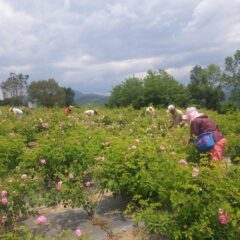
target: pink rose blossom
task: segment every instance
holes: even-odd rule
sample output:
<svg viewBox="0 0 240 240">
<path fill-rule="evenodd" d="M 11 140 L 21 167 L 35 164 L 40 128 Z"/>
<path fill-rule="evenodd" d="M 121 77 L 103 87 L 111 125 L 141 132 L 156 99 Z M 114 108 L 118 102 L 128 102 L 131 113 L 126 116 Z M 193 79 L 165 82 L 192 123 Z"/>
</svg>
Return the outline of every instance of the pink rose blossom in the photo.
<svg viewBox="0 0 240 240">
<path fill-rule="evenodd" d="M 135 141 L 138 145 L 140 142 L 140 140 L 139 139 L 135 139 Z"/>
<path fill-rule="evenodd" d="M 1 200 L 1 204 L 4 205 L 6 205 L 8 201 L 6 197 L 3 197 Z"/>
<path fill-rule="evenodd" d="M 74 177 L 72 173 L 69 173 L 68 176 L 69 181 L 70 180 L 74 179 Z"/>
<path fill-rule="evenodd" d="M 22 174 L 20 178 L 23 180 L 27 179 L 27 174 Z"/>
<path fill-rule="evenodd" d="M 166 148 L 164 146 L 160 146 L 160 151 L 164 151 Z"/>
<path fill-rule="evenodd" d="M 41 159 L 39 160 L 40 164 L 45 165 L 46 164 L 46 160 L 45 159 Z"/>
<path fill-rule="evenodd" d="M 4 215 L 3 217 L 2 215 L 1 222 L 3 224 L 4 226 L 7 221 L 7 216 Z"/>
<path fill-rule="evenodd" d="M 59 181 L 56 185 L 56 190 L 58 191 L 62 190 L 61 189 L 63 181 Z"/>
<path fill-rule="evenodd" d="M 75 232 L 75 235 L 78 237 L 80 237 L 82 234 L 81 230 L 79 229 L 78 228 Z"/>
<path fill-rule="evenodd" d="M 220 214 L 219 217 L 219 222 L 222 224 L 227 224 L 229 220 L 229 218 L 227 214 L 226 213 L 224 214 Z"/>
<path fill-rule="evenodd" d="M 7 197 L 8 193 L 7 191 L 3 190 L 1 193 L 2 198 L 3 197 Z"/>
<path fill-rule="evenodd" d="M 42 215 L 38 217 L 37 220 L 37 224 L 43 224 L 47 222 L 47 218 L 43 215 Z"/>
<path fill-rule="evenodd" d="M 91 182 L 89 181 L 88 180 L 85 184 L 86 187 L 90 187 L 91 186 Z"/>
<path fill-rule="evenodd" d="M 182 159 L 180 161 L 179 159 L 179 164 L 183 165 L 187 165 L 188 163 L 186 160 Z"/>
<path fill-rule="evenodd" d="M 199 169 L 197 168 L 193 168 L 192 177 L 198 177 L 199 173 Z"/>
<path fill-rule="evenodd" d="M 48 123 L 42 123 L 42 127 L 46 129 L 48 129 Z"/>
</svg>

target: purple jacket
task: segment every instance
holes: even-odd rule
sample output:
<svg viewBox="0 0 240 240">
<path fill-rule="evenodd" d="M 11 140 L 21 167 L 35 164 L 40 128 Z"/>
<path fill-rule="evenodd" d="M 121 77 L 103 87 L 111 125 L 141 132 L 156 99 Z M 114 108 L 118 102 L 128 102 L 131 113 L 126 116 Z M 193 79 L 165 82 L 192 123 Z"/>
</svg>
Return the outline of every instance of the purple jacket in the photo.
<svg viewBox="0 0 240 240">
<path fill-rule="evenodd" d="M 212 132 L 215 142 L 217 142 L 223 138 L 224 138 L 224 135 L 219 131 L 218 126 L 214 121 L 207 117 L 208 116 L 203 115 L 203 116 L 198 117 L 194 119 L 191 123 L 191 136 L 193 135 L 197 136 L 201 134 L 202 133 L 210 131 Z"/>
</svg>

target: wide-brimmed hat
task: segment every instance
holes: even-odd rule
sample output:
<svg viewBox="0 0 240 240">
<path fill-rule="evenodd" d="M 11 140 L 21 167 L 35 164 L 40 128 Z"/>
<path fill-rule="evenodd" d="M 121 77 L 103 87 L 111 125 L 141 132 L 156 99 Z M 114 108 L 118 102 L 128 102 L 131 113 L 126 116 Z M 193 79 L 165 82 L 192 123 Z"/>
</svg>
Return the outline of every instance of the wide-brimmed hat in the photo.
<svg viewBox="0 0 240 240">
<path fill-rule="evenodd" d="M 195 108 L 197 107 L 189 107 L 188 109 L 187 107 L 185 114 L 183 115 L 183 119 L 188 120 L 190 122 L 191 122 L 196 118 L 204 115 L 202 114 L 204 113 L 197 112 L 199 111 Z"/>
</svg>

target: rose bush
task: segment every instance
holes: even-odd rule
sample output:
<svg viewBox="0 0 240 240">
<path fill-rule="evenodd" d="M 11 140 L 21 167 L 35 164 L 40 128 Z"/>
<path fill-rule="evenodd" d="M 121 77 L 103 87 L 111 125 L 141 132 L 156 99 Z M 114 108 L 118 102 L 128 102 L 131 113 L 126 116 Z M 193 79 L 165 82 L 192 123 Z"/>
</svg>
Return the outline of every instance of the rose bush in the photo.
<svg viewBox="0 0 240 240">
<path fill-rule="evenodd" d="M 66 117 L 62 109 L 44 109 L 30 110 L 21 120 L 9 113 L 6 108 L 1 108 L 3 113 L 0 120 L 0 184 L 1 198 L 0 206 L 1 230 L 12 229 L 12 234 L 6 232 L 17 239 L 17 233 L 12 228 L 15 222 L 30 215 L 36 215 L 39 206 L 53 207 L 58 204 L 74 208 L 83 207 L 91 218 L 93 217 L 98 195 L 105 191 L 110 191 L 116 196 L 120 195 L 128 201 L 128 213 L 132 213 L 137 222 L 143 222 L 149 232 L 167 236 L 171 239 L 237 239 L 240 233 L 239 225 L 240 213 L 240 166 L 238 165 L 240 157 L 239 145 L 240 141 L 239 113 L 221 115 L 208 111 L 207 112 L 219 125 L 228 140 L 226 155 L 232 159 L 233 165 L 226 168 L 219 166 L 212 168 L 207 154 L 198 154 L 194 147 L 188 145 L 188 139 L 189 131 L 188 127 L 168 129 L 169 123 L 169 118 L 164 110 L 156 110 L 156 116 L 146 116 L 142 114 L 143 110 L 135 110 L 131 108 L 115 109 L 101 109 L 98 116 L 89 117 L 82 114 L 84 109 L 75 109 L 72 115 Z"/>
</svg>

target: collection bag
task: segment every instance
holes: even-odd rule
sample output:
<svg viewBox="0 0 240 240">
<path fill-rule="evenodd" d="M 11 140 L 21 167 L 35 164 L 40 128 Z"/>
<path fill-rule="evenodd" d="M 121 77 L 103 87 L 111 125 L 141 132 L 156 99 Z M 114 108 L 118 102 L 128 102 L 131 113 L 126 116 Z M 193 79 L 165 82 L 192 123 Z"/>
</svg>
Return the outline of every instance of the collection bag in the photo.
<svg viewBox="0 0 240 240">
<path fill-rule="evenodd" d="M 209 150 L 213 148 L 215 144 L 215 143 L 212 132 L 206 132 L 201 134 L 192 142 L 194 143 L 196 147 L 199 152 L 204 152 Z"/>
</svg>

